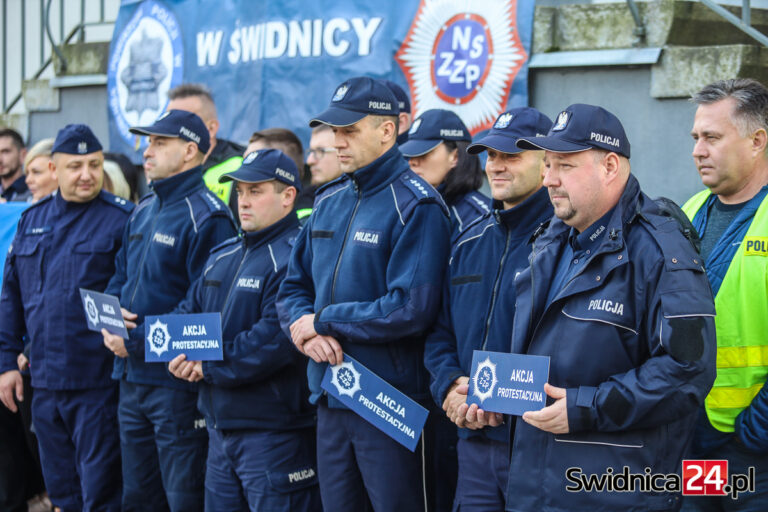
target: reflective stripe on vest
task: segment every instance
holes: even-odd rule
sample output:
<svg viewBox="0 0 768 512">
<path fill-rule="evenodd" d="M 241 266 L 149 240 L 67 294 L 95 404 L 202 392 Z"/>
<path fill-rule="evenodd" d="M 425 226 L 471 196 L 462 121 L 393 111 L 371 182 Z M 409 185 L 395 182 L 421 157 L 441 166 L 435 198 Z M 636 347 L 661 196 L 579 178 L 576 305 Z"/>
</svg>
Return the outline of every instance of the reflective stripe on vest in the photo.
<svg viewBox="0 0 768 512">
<path fill-rule="evenodd" d="M 298 218 L 298 219 L 302 219 L 312 214 L 313 208 L 304 208 L 296 210 L 296 214 Z"/>
<path fill-rule="evenodd" d="M 735 419 L 742 410 L 748 406 L 765 384 L 768 373 L 768 275 L 768 216 L 768 197 L 766 197 L 756 211 L 747 232 L 731 262 L 715 299 L 717 344 L 717 375 L 713 387 L 705 401 L 705 408 L 711 424 L 717 429 L 724 432 L 733 432 Z M 692 197 L 682 208 L 691 221 L 708 199 L 710 192 L 705 190 Z"/>
<path fill-rule="evenodd" d="M 219 183 L 219 179 L 223 174 L 236 171 L 241 165 L 243 158 L 240 156 L 234 156 L 206 170 L 202 176 L 206 185 L 214 194 L 226 204 L 229 205 L 229 201 L 232 189 L 232 181 L 228 181 L 224 183 Z"/>
</svg>

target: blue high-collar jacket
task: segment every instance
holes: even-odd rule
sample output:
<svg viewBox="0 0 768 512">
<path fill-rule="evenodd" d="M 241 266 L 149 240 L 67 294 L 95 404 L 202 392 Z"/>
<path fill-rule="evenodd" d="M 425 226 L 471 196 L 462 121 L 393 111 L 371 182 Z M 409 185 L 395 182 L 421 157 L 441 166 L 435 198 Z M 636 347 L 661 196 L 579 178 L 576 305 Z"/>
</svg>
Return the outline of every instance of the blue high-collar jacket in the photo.
<svg viewBox="0 0 768 512">
<path fill-rule="evenodd" d="M 507 510 L 562 512 L 577 510 L 610 511 L 675 510 L 680 504 L 680 493 L 660 492 L 567 492 L 566 487 L 574 484 L 565 477 L 569 468 L 578 468 L 578 473 L 596 478 L 610 468 L 617 475 L 626 465 L 630 474 L 644 475 L 647 467 L 655 474 L 679 473 L 681 460 L 692 437 L 697 413 L 715 378 L 715 356 L 714 301 L 700 257 L 682 233 L 676 220 L 660 215 L 657 205 L 641 192 L 637 180 L 631 176 L 608 223 L 586 265 L 547 303 L 549 286 L 571 228 L 554 217 L 546 231 L 534 241 L 529 267 L 516 278 L 517 303 L 513 328 L 512 352 L 549 356 L 549 384 L 565 389 L 569 433 L 556 435 L 538 429 L 517 418 L 514 430 Z"/>
<path fill-rule="evenodd" d="M 32 385 L 37 388 L 58 389 L 88 389 L 114 385 L 110 378 L 113 355 L 103 344 L 101 333 L 89 331 L 78 288 L 102 291 L 115 270 L 115 255 L 121 246 L 123 231 L 134 204 L 102 190 L 95 199 L 86 203 L 67 202 L 56 192 L 31 206 L 23 213 L 6 261 L 0 311 L 0 372 L 17 369 L 16 357 L 24 349 L 22 338 L 25 333 L 31 344 L 30 354 Z"/>
<path fill-rule="evenodd" d="M 125 358 L 115 357 L 113 375 L 115 379 L 125 378 L 130 382 L 193 390 L 195 385 L 173 378 L 163 363 L 144 363 L 144 316 L 170 313 L 185 296 L 192 283 L 200 274 L 212 248 L 236 234 L 235 225 L 228 207 L 205 187 L 200 166 L 151 184 L 153 192 L 142 199 L 125 227 L 122 246 L 115 260 L 115 272 L 105 292 L 118 296 L 122 307 L 138 315 L 137 327 L 129 331 L 129 339 L 124 342 L 129 355 Z"/>
<path fill-rule="evenodd" d="M 291 256 L 286 278 L 278 294 L 278 313 L 284 331 L 303 314 L 315 313 L 315 329 L 320 334 L 332 336 L 339 340 L 344 351 L 394 386 L 414 398 L 427 398 L 428 377 L 423 364 L 424 337 L 435 318 L 439 307 L 441 287 L 449 252 L 450 236 L 446 207 L 436 190 L 411 171 L 397 148 L 393 147 L 375 161 L 351 174 L 344 174 L 318 191 L 312 216 L 300 234 Z M 322 393 L 320 383 L 327 364 L 320 364 L 310 361 L 308 371 L 311 398 L 315 402 Z M 340 402 L 329 399 L 329 406 L 343 407 Z"/>
<path fill-rule="evenodd" d="M 533 231 L 552 216 L 552 206 L 545 188 L 541 188 L 521 204 L 511 209 L 493 211 L 468 228 L 454 245 L 445 281 L 441 310 L 436 323 L 426 341 L 425 364 L 432 377 L 431 390 L 436 403 L 441 407 L 450 386 L 458 377 L 469 376 L 474 350 L 509 352 L 511 344 L 512 323 L 515 305 L 514 278 L 517 273 L 527 267 Z M 483 435 L 498 441 L 508 442 L 508 429 L 503 427 L 478 431 L 459 428 L 459 436 L 465 438 Z"/>
<path fill-rule="evenodd" d="M 299 229 L 298 219 L 293 213 L 261 231 L 247 233 L 223 243 L 212 252 L 203 271 L 175 313 L 222 312 L 223 361 L 203 361 L 204 380 L 199 385 L 198 407 L 205 416 L 208 426 L 219 429 L 297 429 L 312 426 L 314 422 L 314 408 L 309 405 L 306 378 L 306 361 L 294 348 L 280 328 L 275 307 L 277 291 L 285 275 L 286 264 Z"/>
</svg>

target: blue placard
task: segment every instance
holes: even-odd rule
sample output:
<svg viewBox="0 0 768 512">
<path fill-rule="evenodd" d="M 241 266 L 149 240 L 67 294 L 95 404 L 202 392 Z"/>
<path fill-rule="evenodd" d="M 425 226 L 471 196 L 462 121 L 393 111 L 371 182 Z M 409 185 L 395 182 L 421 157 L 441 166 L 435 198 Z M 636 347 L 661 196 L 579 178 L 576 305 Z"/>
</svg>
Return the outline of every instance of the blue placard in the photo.
<svg viewBox="0 0 768 512">
<path fill-rule="evenodd" d="M 125 340 L 129 336 L 122 315 L 119 300 L 117 297 L 87 289 L 81 288 L 79 290 L 85 313 L 88 329 L 99 332 L 104 328 L 110 333 L 122 336 Z"/>
<path fill-rule="evenodd" d="M 221 314 L 217 313 L 185 314 L 173 314 L 158 316 L 145 316 L 145 362 L 168 362 L 183 353 L 189 361 L 223 360 L 221 324 Z"/>
<path fill-rule="evenodd" d="M 333 366 L 329 365 L 322 380 L 321 387 L 371 424 L 413 452 L 417 445 L 428 414 L 427 410 L 355 360 L 344 353 L 343 363 Z"/>
<path fill-rule="evenodd" d="M 470 377 L 467 404 L 476 404 L 483 410 L 521 416 L 526 411 L 538 410 L 546 406 L 546 396 L 543 385 L 548 382 L 549 364 L 549 357 L 523 354 L 493 352 L 474 350 Z"/>
</svg>

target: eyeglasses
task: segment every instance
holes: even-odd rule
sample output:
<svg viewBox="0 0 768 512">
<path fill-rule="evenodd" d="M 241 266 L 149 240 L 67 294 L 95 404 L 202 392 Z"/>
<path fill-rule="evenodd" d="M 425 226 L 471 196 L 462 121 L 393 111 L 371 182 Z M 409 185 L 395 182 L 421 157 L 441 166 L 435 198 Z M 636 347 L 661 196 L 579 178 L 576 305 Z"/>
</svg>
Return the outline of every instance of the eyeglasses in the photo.
<svg viewBox="0 0 768 512">
<path fill-rule="evenodd" d="M 315 148 L 307 150 L 306 155 L 308 159 L 312 155 L 316 160 L 320 160 L 326 153 L 336 153 L 337 149 L 333 147 L 323 147 L 319 148 Z"/>
</svg>

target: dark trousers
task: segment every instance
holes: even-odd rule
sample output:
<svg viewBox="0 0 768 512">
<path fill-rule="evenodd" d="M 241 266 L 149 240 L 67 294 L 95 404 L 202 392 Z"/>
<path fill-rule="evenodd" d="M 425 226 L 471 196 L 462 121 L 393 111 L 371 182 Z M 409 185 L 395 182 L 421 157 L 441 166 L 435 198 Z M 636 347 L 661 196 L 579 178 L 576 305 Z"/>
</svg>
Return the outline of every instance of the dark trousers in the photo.
<svg viewBox="0 0 768 512">
<path fill-rule="evenodd" d="M 52 503 L 61 508 L 63 512 L 78 511 L 119 511 L 121 490 L 120 451 L 116 414 L 117 406 L 117 386 L 105 388 L 82 390 L 52 390 L 35 388 L 32 404 L 32 415 L 39 446 L 44 479 Z"/>
<path fill-rule="evenodd" d="M 454 510 L 464 512 L 480 512 L 492 510 L 504 510 L 506 489 L 509 476 L 509 444 L 480 437 L 465 439 L 458 439 L 459 473 Z"/>
<path fill-rule="evenodd" d="M 447 512 L 452 510 L 457 482 L 458 474 L 457 444 L 458 438 L 456 425 L 447 418 L 444 411 L 431 400 L 426 403 L 421 403 L 428 409 L 429 413 L 424 429 L 423 440 L 425 460 L 425 473 L 428 507 L 428 512 Z"/>
<path fill-rule="evenodd" d="M 331 409 L 322 403 L 318 408 L 317 444 L 318 471 L 323 508 L 327 511 L 340 512 L 360 512 L 372 509 L 377 512 L 407 512 L 412 511 L 425 512 L 426 492 L 424 487 L 422 442 L 413 453 L 348 409 Z"/>
<path fill-rule="evenodd" d="M 123 453 L 123 512 L 136 511 L 144 512 L 159 511 L 190 512 L 203 511 L 205 464 L 208 438 L 204 420 L 196 407 L 197 394 L 193 392 L 133 383 L 121 379 L 119 408 L 120 442 Z"/>
<path fill-rule="evenodd" d="M 205 484 L 205 512 L 251 511 L 290 512 L 315 512 L 321 510 L 317 473 L 315 429 L 296 430 L 292 431 L 236 430 L 222 431 L 209 427 L 209 448 Z"/>
</svg>

